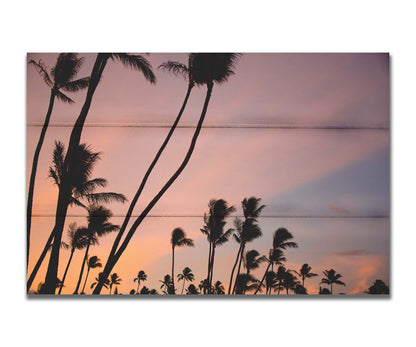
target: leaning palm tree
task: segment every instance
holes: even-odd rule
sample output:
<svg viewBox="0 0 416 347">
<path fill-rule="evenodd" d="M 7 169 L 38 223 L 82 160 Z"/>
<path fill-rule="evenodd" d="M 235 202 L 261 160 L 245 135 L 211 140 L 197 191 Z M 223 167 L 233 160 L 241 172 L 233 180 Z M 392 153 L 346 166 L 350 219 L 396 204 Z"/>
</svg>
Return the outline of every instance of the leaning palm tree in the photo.
<svg viewBox="0 0 416 347">
<path fill-rule="evenodd" d="M 209 213 L 204 215 L 204 220 L 205 224 L 201 231 L 206 236 L 209 243 L 208 272 L 207 277 L 209 289 L 211 287 L 213 274 L 215 254 L 216 247 L 222 245 L 227 242 L 234 229 L 230 229 L 224 230 L 226 219 L 236 209 L 232 206 L 229 207 L 227 202 L 222 199 L 217 200 L 213 199 L 208 203 Z"/>
<path fill-rule="evenodd" d="M 120 246 L 121 236 L 116 238 L 111 251 L 104 270 L 104 276 L 108 276 L 128 245 L 135 232 L 146 216 L 179 176 L 187 165 L 192 155 L 205 118 L 211 96 L 214 83 L 220 84 L 225 83 L 234 72 L 233 69 L 241 54 L 231 53 L 191 53 L 189 56 L 189 68 L 192 72 L 193 82 L 197 85 L 207 85 L 207 92 L 200 118 L 196 127 L 188 150 L 183 161 L 176 171 L 140 214 L 130 228 Z M 94 294 L 99 294 L 101 290 L 100 284 L 94 289 Z"/>
<path fill-rule="evenodd" d="M 89 258 L 87 262 L 88 263 L 87 272 L 83 287 L 81 293 L 81 294 L 85 294 L 84 289 L 85 291 L 85 285 L 86 285 L 90 269 L 93 269 L 98 267 L 102 267 L 102 263 L 101 265 L 100 260 L 97 256 L 93 256 Z"/>
<path fill-rule="evenodd" d="M 74 179 L 73 174 L 77 164 L 74 156 L 79 145 L 83 129 L 91 104 L 94 93 L 99 83 L 108 60 L 118 60 L 125 66 L 129 67 L 142 72 L 145 78 L 151 83 L 155 83 L 156 80 L 149 62 L 143 56 L 124 53 L 99 53 L 94 64 L 89 83 L 86 98 L 80 113 L 75 123 L 71 132 L 68 148 L 64 162 L 64 173 L 62 183 L 59 190 L 55 219 L 55 224 L 53 230 L 53 245 L 45 279 L 45 292 L 51 294 L 55 294 L 54 284 L 56 280 L 59 262 L 59 247 L 61 239 L 71 195 L 72 187 Z M 104 276 L 108 278 L 109 273 Z"/>
<path fill-rule="evenodd" d="M 88 235 L 85 228 L 77 228 L 76 223 L 71 223 L 69 226 L 68 232 L 70 252 L 70 256 L 65 270 L 59 290 L 58 294 L 61 294 L 69 267 L 72 260 L 73 255 L 76 249 L 80 250 L 86 247 L 88 242 Z"/>
<path fill-rule="evenodd" d="M 80 286 L 81 281 L 85 265 L 87 261 L 88 253 L 90 246 L 98 243 L 98 238 L 103 236 L 111 232 L 118 230 L 120 227 L 109 222 L 109 220 L 112 216 L 112 212 L 108 209 L 102 206 L 98 205 L 90 205 L 88 209 L 88 228 L 87 226 L 88 239 L 83 262 L 82 261 L 81 269 L 79 277 L 74 294 L 78 294 L 78 290 Z"/>
<path fill-rule="evenodd" d="M 178 281 L 183 281 L 183 284 L 181 294 L 182 295 L 184 290 L 185 284 L 187 281 L 192 282 L 194 279 L 194 275 L 189 267 L 185 267 L 182 272 L 182 273 L 177 275 Z"/>
<path fill-rule="evenodd" d="M 182 228 L 175 228 L 172 232 L 170 241 L 172 249 L 172 270 L 171 274 L 173 289 L 175 288 L 174 279 L 174 252 L 176 247 L 182 247 L 186 246 L 189 247 L 193 247 L 194 245 L 193 240 L 189 238 L 186 238 L 186 236 Z"/>
<path fill-rule="evenodd" d="M 242 221 L 238 218 L 236 218 L 234 223 L 236 231 L 233 235 L 235 239 L 240 245 L 234 265 L 231 274 L 229 287 L 228 294 L 230 294 L 233 278 L 234 272 L 238 262 L 239 263 L 237 272 L 237 276 L 239 275 L 243 258 L 246 243 L 250 242 L 257 238 L 261 237 L 262 233 L 257 220 L 259 216 L 265 205 L 259 205 L 261 199 L 259 199 L 252 197 L 248 199 L 245 198 L 242 202 L 242 205 L 244 217 L 244 221 Z M 234 283 L 233 294 L 235 291 L 235 285 Z"/>
<path fill-rule="evenodd" d="M 342 276 L 341 274 L 337 274 L 335 270 L 333 269 L 329 269 L 331 270 L 327 270 L 323 271 L 324 276 L 325 276 L 320 283 L 322 283 L 326 284 L 330 286 L 330 294 L 333 294 L 333 284 L 336 284 L 345 286 L 345 283 L 339 280 Z"/>
<path fill-rule="evenodd" d="M 140 293 L 139 292 L 140 283 L 143 281 L 143 282 L 147 280 L 147 276 L 143 270 L 140 270 L 136 278 L 134 278 L 134 282 L 137 281 L 138 283 L 138 288 L 137 286 L 136 294 Z"/>
<path fill-rule="evenodd" d="M 42 77 L 47 86 L 51 89 L 48 108 L 34 155 L 33 160 L 29 184 L 28 190 L 27 213 L 27 263 L 29 258 L 30 242 L 30 235 L 33 201 L 35 181 L 38 162 L 41 150 L 47 130 L 53 109 L 55 98 L 63 102 L 70 104 L 75 103 L 72 99 L 65 95 L 61 90 L 68 92 L 75 92 L 87 88 L 89 81 L 89 77 L 85 77 L 80 79 L 74 80 L 83 62 L 83 58 L 78 58 L 77 53 L 61 53 L 58 57 L 55 66 L 49 71 L 40 59 L 38 62 L 30 59 L 29 64 L 33 66 Z"/>
<path fill-rule="evenodd" d="M 90 147 L 85 144 L 81 144 L 76 152 L 75 157 L 77 164 L 74 170 L 74 179 L 70 199 L 70 205 L 80 206 L 88 210 L 88 207 L 81 201 L 85 200 L 89 203 L 107 203 L 115 201 L 123 203 L 127 201 L 124 195 L 112 192 L 95 192 L 98 188 L 107 186 L 107 181 L 103 178 L 97 178 L 91 179 L 92 172 L 97 162 L 100 158 L 100 153 L 93 152 Z M 53 153 L 52 165 L 49 169 L 49 176 L 57 187 L 61 187 L 64 175 L 65 146 L 57 140 Z M 52 231 L 36 264 L 28 280 L 27 285 L 28 291 L 48 251 L 52 246 L 52 242 L 54 238 L 54 232 Z"/>
<path fill-rule="evenodd" d="M 110 277 L 109 289 L 109 293 L 111 296 L 112 286 L 115 285 L 119 285 L 121 283 L 121 279 L 118 275 L 117 273 L 112 273 Z M 116 288 L 117 290 L 117 287 Z"/>
<path fill-rule="evenodd" d="M 318 276 L 318 274 L 312 273 L 311 270 L 311 266 L 310 266 L 306 263 L 304 264 L 303 264 L 299 272 L 295 271 L 294 271 L 302 280 L 302 285 L 304 288 L 304 284 L 305 278 L 309 278 Z"/>
</svg>

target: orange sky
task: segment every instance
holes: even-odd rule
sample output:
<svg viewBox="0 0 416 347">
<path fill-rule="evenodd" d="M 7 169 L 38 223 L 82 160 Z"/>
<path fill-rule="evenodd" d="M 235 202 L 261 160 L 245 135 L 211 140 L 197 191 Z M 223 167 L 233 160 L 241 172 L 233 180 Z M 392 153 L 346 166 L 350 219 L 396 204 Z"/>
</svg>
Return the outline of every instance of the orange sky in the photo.
<svg viewBox="0 0 416 347">
<path fill-rule="evenodd" d="M 377 278 L 389 281 L 389 94 L 388 57 L 383 54 L 245 54 L 237 66 L 236 73 L 226 85 L 215 87 L 207 115 L 206 126 L 238 125 L 272 126 L 268 129 L 250 128 L 203 128 L 190 163 L 183 173 L 149 214 L 166 216 L 147 218 L 138 229 L 129 246 L 114 270 L 123 280 L 119 288 L 125 294 L 135 287 L 133 279 L 141 269 L 149 275 L 146 286 L 160 290 L 159 280 L 170 271 L 169 233 L 179 225 L 195 242 L 195 248 L 176 250 L 176 273 L 187 265 L 194 271 L 197 285 L 206 274 L 208 244 L 198 229 L 203 225 L 202 216 L 210 199 L 222 197 L 237 208 L 236 216 L 242 214 L 240 202 L 244 197 L 258 196 L 266 206 L 260 221 L 264 236 L 246 247 L 265 254 L 270 247 L 273 230 L 286 226 L 299 244 L 299 249 L 287 251 L 288 268 L 297 269 L 307 261 L 320 276 L 307 281 L 308 290 L 315 294 L 323 271 L 332 267 L 344 276 L 347 287 L 335 288 L 335 292 L 361 294 Z M 158 82 L 155 87 L 147 84 L 139 73 L 123 68 L 120 63 L 109 62 L 94 98 L 81 140 L 104 154 L 94 170 L 93 177 L 104 177 L 110 182 L 107 190 L 122 193 L 131 199 L 144 173 L 168 130 L 150 126 L 171 124 L 181 104 L 186 88 L 185 81 L 156 71 Z M 29 267 L 30 271 L 53 226 L 57 189 L 47 177 L 54 140 L 59 140 L 67 144 L 71 126 L 80 111 L 85 93 L 75 94 L 76 105 L 67 106 L 57 102 L 41 154 L 36 182 Z M 179 128 L 149 180 L 136 211 L 136 216 L 177 167 L 186 152 L 193 129 Z M 34 150 L 47 107 L 49 91 L 35 71 L 28 67 L 27 118 L 27 170 L 30 170 Z M 228 289 L 229 275 L 239 246 L 231 239 L 225 246 L 219 248 L 215 262 L 214 280 L 221 280 Z M 195 125 L 202 105 L 205 90 L 195 88 L 181 124 Z M 71 294 L 79 272 L 82 251 L 74 256 L 63 293 Z M 279 129 L 280 125 L 314 126 L 378 127 L 378 129 L 351 130 Z M 100 240 L 100 246 L 91 247 L 90 253 L 105 261 L 115 235 L 109 235 Z M 170 59 L 185 61 L 184 54 L 152 54 L 148 57 L 155 70 L 161 62 Z M 70 207 L 66 225 L 74 221 L 81 225 L 86 223 L 83 209 Z M 114 214 L 113 223 L 120 224 L 128 206 L 114 203 L 110 207 Z M 51 67 L 55 62 L 56 54 L 29 54 L 28 59 L 41 59 Z M 86 61 L 79 76 L 88 75 L 96 55 L 85 53 Z M 69 251 L 62 251 L 59 273 L 61 278 L 69 255 Z M 35 285 L 45 277 L 45 264 L 35 281 Z M 92 271 L 88 283 L 92 281 L 99 271 Z M 383 218 L 350 218 L 368 216 L 388 216 Z M 311 216 L 316 218 L 288 218 L 288 216 Z M 264 266 L 254 274 L 261 277 Z M 329 219 L 317 216 L 338 217 Z"/>
</svg>

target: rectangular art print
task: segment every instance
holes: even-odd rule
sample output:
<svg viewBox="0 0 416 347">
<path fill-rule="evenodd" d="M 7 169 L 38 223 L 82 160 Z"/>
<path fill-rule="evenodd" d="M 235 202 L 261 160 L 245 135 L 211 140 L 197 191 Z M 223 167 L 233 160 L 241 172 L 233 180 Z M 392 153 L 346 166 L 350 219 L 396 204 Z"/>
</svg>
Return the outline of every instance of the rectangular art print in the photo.
<svg viewBox="0 0 416 347">
<path fill-rule="evenodd" d="M 309 54 L 257 53 L 155 53 L 147 54 L 125 53 L 28 53 L 27 61 L 27 294 L 32 295 L 253 295 L 257 296 L 320 295 L 347 295 L 390 294 L 390 127 L 389 55 L 382 53 Z"/>
</svg>

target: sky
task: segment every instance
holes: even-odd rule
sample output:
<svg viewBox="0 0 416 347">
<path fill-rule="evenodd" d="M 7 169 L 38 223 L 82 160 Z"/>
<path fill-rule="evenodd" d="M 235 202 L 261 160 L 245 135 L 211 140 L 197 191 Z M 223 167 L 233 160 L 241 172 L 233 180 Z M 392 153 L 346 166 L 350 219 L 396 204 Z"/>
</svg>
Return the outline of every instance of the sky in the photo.
<svg viewBox="0 0 416 347">
<path fill-rule="evenodd" d="M 228 83 L 214 87 L 205 122 L 192 157 L 187 167 L 137 230 L 127 249 L 114 269 L 122 279 L 119 291 L 126 294 L 137 285 L 132 281 L 140 269 L 148 274 L 147 287 L 159 289 L 161 279 L 171 271 L 170 234 L 175 227 L 181 227 L 195 242 L 195 247 L 176 249 L 175 268 L 178 274 L 187 265 L 194 271 L 196 284 L 206 276 L 208 243 L 200 231 L 209 200 L 223 198 L 236 208 L 236 212 L 228 221 L 227 227 L 232 227 L 233 217 L 242 214 L 241 201 L 252 196 L 259 197 L 266 206 L 259 221 L 264 236 L 247 245 L 247 249 L 255 249 L 265 255 L 271 246 L 273 231 L 285 226 L 294 236 L 300 248 L 286 251 L 287 268 L 299 270 L 303 263 L 308 263 L 319 276 L 306 281 L 309 294 L 317 293 L 323 270 L 333 268 L 342 275 L 346 286 L 333 289 L 335 293 L 362 294 L 377 278 L 389 283 L 390 211 L 389 70 L 389 56 L 385 54 L 244 54 Z M 170 59 L 186 63 L 186 55 L 153 53 L 148 56 L 157 77 L 157 85 L 150 85 L 140 74 L 112 61 L 108 63 L 93 99 L 81 140 L 102 155 L 94 170 L 93 177 L 104 177 L 110 182 L 106 190 L 125 194 L 130 201 L 178 112 L 186 92 L 187 81 L 157 70 L 157 66 Z M 81 109 L 85 91 L 70 96 L 77 102 L 73 106 L 56 102 L 40 158 L 35 188 L 29 272 L 33 267 L 53 227 L 58 188 L 47 177 L 55 139 L 67 145 L 72 126 Z M 181 123 L 151 176 L 134 213 L 136 217 L 180 164 L 186 152 L 201 110 L 205 94 L 205 88 L 194 88 Z M 34 151 L 49 101 L 49 90 L 39 75 L 29 65 L 27 75 L 27 175 L 29 175 Z M 239 245 L 232 240 L 217 249 L 213 281 L 219 280 L 228 288 L 229 277 Z M 83 252 L 75 253 L 63 292 L 71 295 L 78 276 Z M 111 234 L 101 238 L 99 246 L 91 246 L 90 253 L 105 261 L 116 234 Z M 70 222 L 86 225 L 85 211 L 71 206 L 66 220 L 65 233 Z M 108 206 L 114 212 L 113 223 L 121 225 L 129 204 L 114 203 Z M 78 77 L 89 76 L 96 54 L 79 54 L 86 58 Z M 50 67 L 55 64 L 57 54 L 28 54 L 28 59 L 41 60 Z M 62 277 L 70 252 L 62 249 L 58 276 Z M 46 262 L 34 282 L 35 286 L 45 278 Z M 92 269 L 87 286 L 93 281 L 98 272 Z M 264 265 L 254 273 L 260 279 Z"/>
</svg>

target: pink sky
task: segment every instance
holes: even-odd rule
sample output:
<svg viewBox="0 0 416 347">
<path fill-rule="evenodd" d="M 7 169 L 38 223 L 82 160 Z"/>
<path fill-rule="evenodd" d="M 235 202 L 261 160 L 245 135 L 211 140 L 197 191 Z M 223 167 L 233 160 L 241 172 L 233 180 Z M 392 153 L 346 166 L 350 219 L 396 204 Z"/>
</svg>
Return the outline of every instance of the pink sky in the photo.
<svg viewBox="0 0 416 347">
<path fill-rule="evenodd" d="M 300 249 L 286 252 L 289 268 L 299 269 L 304 262 L 309 263 L 320 276 L 309 281 L 308 288 L 312 294 L 316 292 L 323 271 L 332 267 L 344 276 L 347 287 L 336 288 L 335 292 L 360 294 L 377 278 L 389 282 L 389 75 L 388 54 L 245 54 L 237 66 L 236 73 L 224 86 L 215 86 L 205 125 L 212 126 L 253 125 L 274 127 L 269 129 L 203 128 L 193 156 L 183 173 L 149 214 L 167 216 L 147 218 L 138 229 L 127 250 L 114 270 L 123 280 L 119 290 L 124 293 L 135 287 L 133 280 L 139 270 L 145 270 L 149 279 L 145 286 L 159 289 L 159 280 L 170 271 L 170 253 L 169 236 L 174 227 L 181 226 L 196 243 L 195 248 L 177 250 L 176 273 L 188 266 L 194 271 L 197 285 L 206 274 L 208 244 L 199 230 L 208 201 L 213 198 L 223 198 L 238 209 L 235 215 L 242 215 L 240 200 L 252 196 L 260 197 L 266 206 L 260 221 L 264 236 L 246 247 L 265 254 L 270 247 L 273 230 L 286 226 L 295 237 Z M 150 127 L 155 124 L 169 126 L 177 114 L 186 90 L 185 81 L 156 70 L 157 65 L 168 59 L 186 61 L 185 54 L 152 54 L 148 56 L 158 79 L 156 86 L 146 83 L 139 73 L 126 69 L 120 63 L 109 62 L 94 98 L 82 137 L 96 151 L 102 152 L 102 159 L 95 168 L 93 176 L 106 178 L 109 182 L 107 190 L 122 193 L 131 199 L 168 129 Z M 67 144 L 72 124 L 78 115 L 85 93 L 74 94 L 75 105 L 56 104 L 40 158 L 35 190 L 32 247 L 29 265 L 31 269 L 53 226 L 57 189 L 47 177 L 54 140 L 59 140 Z M 153 173 L 135 211 L 136 216 L 177 167 L 185 154 L 193 131 L 189 128 L 179 128 Z M 27 172 L 29 176 L 34 149 L 47 107 L 49 91 L 35 71 L 28 67 L 27 120 Z M 226 287 L 238 246 L 232 239 L 217 251 L 213 280 L 221 280 Z M 202 106 L 205 90 L 195 88 L 181 124 L 195 126 Z M 383 129 L 350 130 L 282 129 L 274 128 L 282 125 L 309 126 L 383 127 Z M 72 293 L 82 257 L 80 251 L 74 258 L 63 293 Z M 115 235 L 108 235 L 89 252 L 105 261 Z M 70 207 L 66 223 L 85 224 L 84 210 Z M 120 224 L 128 206 L 114 203 L 110 207 L 114 214 L 113 223 Z M 53 66 L 57 54 L 29 54 L 28 59 L 41 59 L 49 66 Z M 89 75 L 95 54 L 81 54 L 86 60 L 79 77 Z M 70 252 L 62 251 L 59 273 L 61 277 Z M 331 216 L 339 218 L 283 218 L 278 216 Z M 349 218 L 355 216 L 382 215 L 388 218 Z M 35 285 L 44 278 L 45 264 L 35 281 Z M 92 271 L 89 282 L 98 274 Z M 260 278 L 263 267 L 255 274 Z"/>
</svg>

